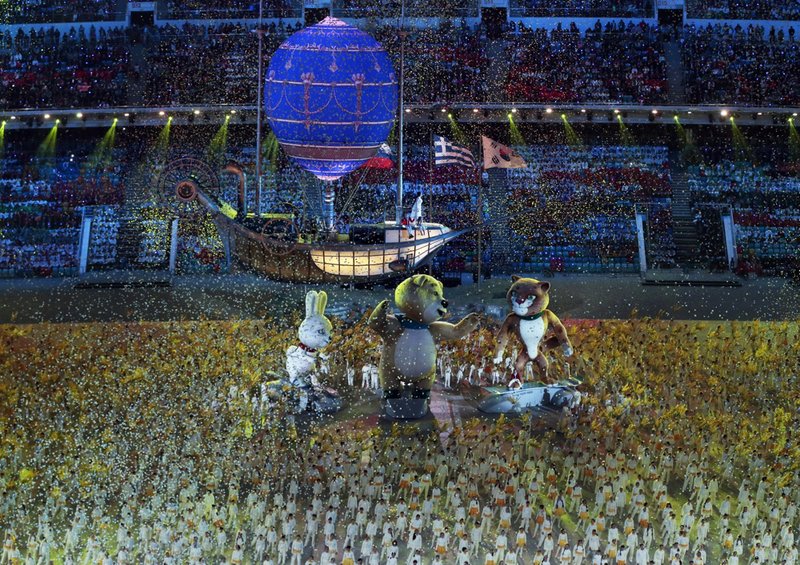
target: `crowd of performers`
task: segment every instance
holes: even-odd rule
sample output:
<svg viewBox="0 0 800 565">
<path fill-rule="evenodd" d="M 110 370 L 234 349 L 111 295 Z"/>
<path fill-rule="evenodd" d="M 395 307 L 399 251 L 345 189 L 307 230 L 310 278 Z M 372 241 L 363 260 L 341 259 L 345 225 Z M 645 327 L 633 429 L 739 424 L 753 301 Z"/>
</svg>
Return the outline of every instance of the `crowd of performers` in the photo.
<svg viewBox="0 0 800 565">
<path fill-rule="evenodd" d="M 378 425 L 373 415 L 302 421 L 290 430 L 278 408 L 265 409 L 257 386 L 263 367 L 282 363 L 282 353 L 295 334 L 292 325 L 274 322 L 211 322 L 1 326 L 0 341 L 8 353 L 0 358 L 0 526 L 3 563 L 132 563 L 399 564 L 611 564 L 618 565 L 798 563 L 800 459 L 792 430 L 797 428 L 798 329 L 791 323 L 680 323 L 633 319 L 628 321 L 575 324 L 570 328 L 584 381 L 581 405 L 549 422 L 524 416 Z M 337 332 L 329 348 L 329 376 L 354 405 L 369 397 L 377 339 L 364 332 L 364 319 Z M 492 329 L 484 328 L 443 352 L 439 380 L 467 380 L 493 359 Z"/>
</svg>

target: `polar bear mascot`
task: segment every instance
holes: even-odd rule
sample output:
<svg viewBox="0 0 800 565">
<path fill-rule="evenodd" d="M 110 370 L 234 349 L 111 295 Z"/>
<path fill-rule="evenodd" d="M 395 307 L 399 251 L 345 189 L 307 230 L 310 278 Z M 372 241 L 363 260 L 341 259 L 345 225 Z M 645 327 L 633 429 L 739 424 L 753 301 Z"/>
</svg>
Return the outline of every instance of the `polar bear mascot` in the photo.
<svg viewBox="0 0 800 565">
<path fill-rule="evenodd" d="M 394 301 L 401 314 L 397 316 L 391 313 L 388 301 L 384 300 L 376 306 L 369 319 L 368 326 L 381 337 L 383 344 L 378 370 L 383 396 L 385 413 L 390 418 L 413 419 L 421 418 L 427 414 L 431 387 L 435 379 L 437 350 L 436 340 L 459 340 L 478 328 L 480 317 L 474 313 L 468 315 L 455 325 L 440 320 L 447 314 L 448 302 L 444 297 L 442 283 L 429 275 L 419 274 L 403 280 L 395 290 Z"/>
</svg>

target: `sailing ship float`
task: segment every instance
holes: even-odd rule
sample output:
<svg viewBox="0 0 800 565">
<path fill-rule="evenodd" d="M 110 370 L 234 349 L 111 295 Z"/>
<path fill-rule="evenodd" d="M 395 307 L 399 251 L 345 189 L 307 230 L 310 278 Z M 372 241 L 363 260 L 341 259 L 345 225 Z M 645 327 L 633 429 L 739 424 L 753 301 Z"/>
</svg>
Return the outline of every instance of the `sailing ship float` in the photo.
<svg viewBox="0 0 800 565">
<path fill-rule="evenodd" d="M 423 266 L 449 241 L 464 233 L 438 223 L 417 221 L 414 229 L 408 229 L 403 208 L 403 50 L 401 46 L 400 109 L 398 113 L 398 84 L 388 55 L 371 36 L 335 18 L 326 18 L 315 25 L 295 33 L 282 44 L 271 59 L 264 85 L 264 106 L 271 127 L 284 151 L 296 163 L 327 184 L 323 198 L 322 230 L 314 236 L 303 234 L 290 214 L 247 213 L 248 191 L 246 178 L 240 166 L 230 163 L 224 170 L 240 178 L 237 208 L 222 200 L 218 175 L 205 163 L 189 158 L 176 160 L 166 168 L 159 181 L 159 191 L 174 198 L 173 204 L 202 207 L 212 218 L 222 238 L 228 262 L 278 280 L 307 283 L 372 283 L 407 274 Z M 350 225 L 345 234 L 336 232 L 332 181 L 356 170 L 373 157 L 386 139 L 399 113 L 398 186 L 394 220 L 368 225 Z M 261 104 L 259 100 L 256 156 L 261 154 Z M 255 209 L 260 211 L 260 183 L 255 192 Z M 257 157 L 256 176 L 261 177 L 261 163 Z"/>
</svg>

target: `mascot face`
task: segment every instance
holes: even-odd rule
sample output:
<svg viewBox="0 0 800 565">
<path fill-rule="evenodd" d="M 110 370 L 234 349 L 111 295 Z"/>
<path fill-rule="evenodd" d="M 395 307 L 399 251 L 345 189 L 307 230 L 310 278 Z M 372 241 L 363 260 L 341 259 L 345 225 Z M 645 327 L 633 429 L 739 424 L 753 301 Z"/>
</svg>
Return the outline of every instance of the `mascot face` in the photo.
<svg viewBox="0 0 800 565">
<path fill-rule="evenodd" d="M 397 306 L 407 318 L 419 323 L 429 324 L 439 320 L 447 313 L 448 302 L 443 298 L 443 286 L 441 282 L 428 275 L 415 275 L 401 282 L 395 290 L 395 302 Z"/>
<path fill-rule="evenodd" d="M 521 316 L 531 316 L 543 311 L 549 306 L 549 293 L 550 283 L 546 282 L 541 282 L 535 279 L 528 278 L 524 278 L 514 275 L 512 278 L 512 284 L 507 293 L 507 299 L 514 314 Z"/>
<path fill-rule="evenodd" d="M 318 293 L 314 291 L 309 291 L 306 296 L 306 317 L 301 324 L 298 331 L 299 339 L 303 344 L 312 349 L 322 349 L 329 344 L 331 340 L 332 330 L 332 325 L 329 319 L 324 314 L 327 301 L 327 294 L 323 291 Z"/>
</svg>

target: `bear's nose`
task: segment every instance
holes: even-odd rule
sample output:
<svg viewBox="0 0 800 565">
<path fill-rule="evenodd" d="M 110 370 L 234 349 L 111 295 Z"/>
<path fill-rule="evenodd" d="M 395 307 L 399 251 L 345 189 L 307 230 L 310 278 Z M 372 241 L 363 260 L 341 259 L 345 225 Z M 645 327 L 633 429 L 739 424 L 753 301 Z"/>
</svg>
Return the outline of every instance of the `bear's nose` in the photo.
<svg viewBox="0 0 800 565">
<path fill-rule="evenodd" d="M 443 299 L 441 302 L 442 306 L 446 308 L 447 308 L 448 304 L 449 304 L 448 301 Z"/>
</svg>

